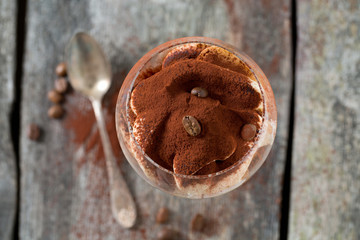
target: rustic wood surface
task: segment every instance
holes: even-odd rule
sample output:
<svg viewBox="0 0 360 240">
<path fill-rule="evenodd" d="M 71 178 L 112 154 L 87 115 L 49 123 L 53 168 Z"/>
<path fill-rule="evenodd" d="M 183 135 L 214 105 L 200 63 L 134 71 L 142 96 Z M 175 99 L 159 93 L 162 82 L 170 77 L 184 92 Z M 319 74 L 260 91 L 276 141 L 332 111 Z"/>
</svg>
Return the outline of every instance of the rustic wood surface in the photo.
<svg viewBox="0 0 360 240">
<path fill-rule="evenodd" d="M 293 155 L 290 231 L 289 239 L 360 239 L 360 170 L 359 166 L 360 154 L 360 30 L 360 1 L 333 1 L 317 0 L 313 1 L 298 1 L 298 49 L 296 83 L 296 93 L 295 138 Z"/>
<path fill-rule="evenodd" d="M 16 172 L 16 161 L 13 146 L 11 139 L 10 120 L 10 115 L 11 109 L 14 99 L 15 65 L 15 11 L 16 6 L 14 1 L 10 0 L 2 0 L 0 3 L 0 87 L 0 144 L 0 239 L 7 240 L 12 239 L 16 208 L 16 195 L 17 191 Z"/>
<path fill-rule="evenodd" d="M 15 51 L 16 38 L 15 34 L 17 9 L 16 1 L 0 0 L 0 141 L 0 239 L 74 239 L 153 239 L 162 228 L 167 227 L 180 231 L 183 239 L 279 239 L 284 167 L 288 148 L 290 96 L 292 87 L 291 38 L 291 11 L 290 0 L 262 1 L 240 0 L 169 1 L 161 0 L 87 1 L 27 0 L 25 45 L 23 66 L 16 66 Z M 65 45 L 73 33 L 80 30 L 88 32 L 100 42 L 111 62 L 115 81 L 119 85 L 128 71 L 143 54 L 161 43 L 174 38 L 197 35 L 219 38 L 236 46 L 250 55 L 260 66 L 268 77 L 274 90 L 278 109 L 278 132 L 273 149 L 264 165 L 247 184 L 228 194 L 208 200 L 188 200 L 170 196 L 151 187 L 135 173 L 124 159 L 120 159 L 122 171 L 136 200 L 139 216 L 136 226 L 130 230 L 122 229 L 112 218 L 109 205 L 108 185 L 104 162 L 95 158 L 100 144 L 94 143 L 90 152 L 87 147 L 96 134 L 96 126 L 90 127 L 90 133 L 84 144 L 74 144 L 74 131 L 67 127 L 67 120 L 74 110 L 82 110 L 86 118 L 93 119 L 91 107 L 87 100 L 74 93 L 69 93 L 64 104 L 67 112 L 63 120 L 52 120 L 47 117 L 47 109 L 51 105 L 46 96 L 48 91 L 54 87 L 54 67 L 62 60 Z M 358 161 L 360 154 L 360 75 L 360 0 L 338 1 L 316 0 L 312 1 L 298 0 L 297 5 L 297 33 L 295 127 L 292 157 L 291 200 L 288 239 L 360 239 L 360 174 Z M 15 88 L 22 88 L 20 150 L 20 170 L 18 174 L 11 135 L 11 112 L 14 108 Z M 190 221 L 197 212 L 206 216 L 206 234 L 190 232 Z M 38 142 L 28 140 L 26 132 L 28 125 L 33 122 L 40 124 L 43 134 Z M 170 220 L 164 225 L 154 223 L 157 209 L 164 206 L 170 208 Z M 15 67 L 24 69 L 22 86 L 15 86 Z M 19 228 L 15 225 L 18 187 L 20 190 Z M 21 181 L 17 184 L 17 173 Z"/>
<path fill-rule="evenodd" d="M 39 143 L 29 142 L 23 130 L 21 136 L 21 182 L 20 239 L 154 239 L 163 226 L 155 223 L 155 214 L 160 207 L 165 206 L 170 209 L 170 221 L 164 225 L 182 232 L 183 239 L 279 239 L 282 178 L 287 148 L 288 124 L 291 84 L 290 1 L 286 0 L 266 1 L 221 1 L 217 0 L 195 1 L 169 1 L 159 0 L 117 1 L 113 0 L 99 1 L 95 0 L 85 1 L 28 0 L 26 43 L 25 50 L 21 122 L 22 130 L 31 122 L 35 121 L 42 126 L 44 133 Z M 79 166 L 79 147 L 70 144 L 72 135 L 64 126 L 63 120 L 50 120 L 47 116 L 47 109 L 50 105 L 46 98 L 47 91 L 53 88 L 55 75 L 54 70 L 57 63 L 63 60 L 63 49 L 73 33 L 80 30 L 89 32 L 100 42 L 111 61 L 114 72 L 126 73 L 143 54 L 159 44 L 171 39 L 187 36 L 206 36 L 218 38 L 233 44 L 246 52 L 258 63 L 270 80 L 275 93 L 278 109 L 278 132 L 275 144 L 268 160 L 250 182 L 228 194 L 213 199 L 201 200 L 188 200 L 170 196 L 155 189 L 146 183 L 134 172 L 126 161 L 122 161 L 121 168 L 136 200 L 139 213 L 139 219 L 134 229 L 128 230 L 121 228 L 112 218 L 110 211 L 105 166 L 94 161 L 94 155 L 89 153 L 85 156 L 87 161 Z M 189 224 L 195 213 L 201 213 L 208 219 L 207 234 L 190 233 Z M 88 102 L 78 96 L 71 99 L 77 104 L 85 104 L 88 108 Z"/>
</svg>

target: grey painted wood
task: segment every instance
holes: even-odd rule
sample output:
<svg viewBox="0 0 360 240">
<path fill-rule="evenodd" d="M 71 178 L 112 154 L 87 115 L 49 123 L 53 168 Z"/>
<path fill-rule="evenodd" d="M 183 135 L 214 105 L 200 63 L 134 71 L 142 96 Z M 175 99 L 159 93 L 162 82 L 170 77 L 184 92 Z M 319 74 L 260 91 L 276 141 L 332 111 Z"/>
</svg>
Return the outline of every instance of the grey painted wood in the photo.
<svg viewBox="0 0 360 240">
<path fill-rule="evenodd" d="M 270 3 L 257 1 L 187 1 L 142 0 L 132 1 L 96 0 L 84 1 L 28 0 L 27 32 L 23 86 L 24 90 L 22 106 L 22 127 L 26 126 L 29 122 L 36 120 L 44 129 L 44 135 L 41 143 L 36 144 L 27 140 L 23 132 L 21 136 L 21 208 L 20 231 L 21 239 L 153 239 L 163 226 L 155 224 L 155 214 L 158 208 L 165 206 L 169 207 L 171 212 L 170 222 L 166 225 L 183 232 L 183 236 L 189 239 L 277 239 L 279 235 L 279 226 L 282 178 L 287 145 L 289 97 L 291 86 L 289 0 L 277 0 Z M 140 217 L 136 227 L 131 230 L 123 229 L 112 219 L 109 204 L 105 165 L 95 164 L 94 155 L 90 154 L 85 155 L 87 161 L 79 167 L 78 155 L 83 152 L 69 142 L 72 133 L 65 129 L 62 121 L 48 120 L 47 109 L 50 105 L 46 99 L 46 92 L 52 88 L 55 75 L 53 70 L 57 63 L 63 59 L 63 50 L 71 35 L 79 30 L 87 31 L 98 39 L 111 61 L 114 72 L 127 72 L 142 55 L 159 44 L 178 37 L 200 35 L 218 38 L 231 43 L 242 49 L 257 61 L 269 78 L 274 89 L 278 106 L 279 127 L 275 145 L 269 159 L 258 173 L 244 186 L 228 194 L 217 198 L 204 200 L 188 200 L 170 196 L 151 187 L 138 176 L 124 160 L 121 166 L 137 202 Z M 190 232 L 189 225 L 191 218 L 197 213 L 204 214 L 211 224 L 209 234 L 195 234 Z M 72 97 L 76 104 L 88 107 L 88 103 L 77 97 Z"/>
<path fill-rule="evenodd" d="M 17 191 L 16 172 L 16 161 L 10 134 L 10 115 L 12 104 L 14 100 L 14 92 L 15 72 L 14 68 L 15 56 L 15 26 L 16 6 L 14 1 L 10 0 L 5 0 L 0 2 L 0 87 L 0 143 L 0 238 L 5 240 L 12 239 L 15 216 L 16 208 L 16 195 Z"/>
<path fill-rule="evenodd" d="M 317 0 L 315 1 L 298 1 L 298 44 L 296 86 L 296 123 L 293 156 L 290 231 L 289 239 L 360 239 L 360 170 L 359 166 L 360 154 L 360 20 L 360 1 L 329 1 Z"/>
</svg>

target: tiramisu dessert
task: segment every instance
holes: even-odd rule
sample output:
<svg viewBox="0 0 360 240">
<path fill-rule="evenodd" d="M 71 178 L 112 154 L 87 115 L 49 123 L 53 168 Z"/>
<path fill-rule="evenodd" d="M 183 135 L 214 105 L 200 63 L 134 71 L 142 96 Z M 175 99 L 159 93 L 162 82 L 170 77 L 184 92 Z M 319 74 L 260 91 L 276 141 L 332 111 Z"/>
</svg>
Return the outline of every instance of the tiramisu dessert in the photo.
<svg viewBox="0 0 360 240">
<path fill-rule="evenodd" d="M 173 194 L 192 198 L 210 197 L 229 191 L 240 185 L 260 167 L 269 151 L 275 135 L 276 123 L 276 109 L 272 93 L 267 92 L 271 86 L 263 87 L 261 81 L 268 81 L 263 75 L 257 76 L 255 71 L 262 71 L 255 65 L 259 69 L 252 69 L 250 65 L 255 63 L 248 63 L 219 44 L 219 40 L 195 41 L 199 38 L 186 38 L 193 41 L 182 41 L 178 44 L 167 43 L 169 47 L 159 48 L 159 52 L 145 55 L 129 74 L 120 93 L 117 112 L 117 123 L 119 138 L 125 154 L 136 171 L 152 184 Z M 270 109 L 275 117 L 269 120 L 266 104 L 274 104 Z"/>
</svg>

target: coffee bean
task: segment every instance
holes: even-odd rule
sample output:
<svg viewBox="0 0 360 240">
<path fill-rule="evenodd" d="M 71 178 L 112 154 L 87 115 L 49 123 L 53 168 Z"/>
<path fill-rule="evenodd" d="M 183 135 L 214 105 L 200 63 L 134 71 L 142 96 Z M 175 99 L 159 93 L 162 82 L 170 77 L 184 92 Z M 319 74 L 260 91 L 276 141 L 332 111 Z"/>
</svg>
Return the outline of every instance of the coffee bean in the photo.
<svg viewBox="0 0 360 240">
<path fill-rule="evenodd" d="M 27 133 L 28 138 L 34 141 L 37 141 L 39 138 L 41 133 L 40 129 L 38 125 L 34 123 L 32 123 L 28 126 Z"/>
<path fill-rule="evenodd" d="M 67 72 L 66 68 L 66 64 L 63 62 L 59 64 L 58 64 L 55 70 L 56 74 L 61 77 L 66 76 Z"/>
<path fill-rule="evenodd" d="M 241 131 L 241 135 L 242 139 L 246 140 L 244 141 L 249 141 L 253 139 L 255 136 L 257 132 L 257 129 L 255 125 L 251 124 L 246 124 L 242 127 Z"/>
<path fill-rule="evenodd" d="M 55 80 L 55 90 L 59 93 L 65 93 L 67 91 L 68 87 L 68 81 L 64 78 L 59 78 Z"/>
<path fill-rule="evenodd" d="M 172 229 L 166 228 L 165 228 L 158 232 L 157 239 L 160 240 L 180 240 L 181 238 L 181 234 L 177 231 Z"/>
<path fill-rule="evenodd" d="M 48 98 L 51 102 L 55 103 L 59 103 L 63 101 L 63 96 L 61 94 L 54 90 L 52 90 L 48 92 Z"/>
<path fill-rule="evenodd" d="M 64 112 L 64 110 L 61 105 L 57 104 L 53 105 L 53 106 L 49 108 L 48 112 L 48 116 L 51 118 L 61 118 L 63 116 Z"/>
<path fill-rule="evenodd" d="M 156 218 L 156 222 L 161 224 L 167 222 L 169 217 L 169 210 L 167 208 L 163 207 L 162 208 L 161 207 L 157 213 Z"/>
<path fill-rule="evenodd" d="M 194 231 L 200 232 L 204 229 L 205 225 L 205 218 L 200 214 L 196 214 L 193 218 L 191 222 L 191 230 Z"/>
<path fill-rule="evenodd" d="M 191 94 L 201 98 L 206 98 L 208 95 L 208 91 L 205 89 L 200 87 L 196 87 L 191 90 Z"/>
<path fill-rule="evenodd" d="M 182 120 L 183 125 L 188 134 L 192 136 L 196 136 L 200 134 L 201 132 L 201 127 L 199 123 L 196 118 L 195 118 L 191 116 L 184 116 Z"/>
</svg>

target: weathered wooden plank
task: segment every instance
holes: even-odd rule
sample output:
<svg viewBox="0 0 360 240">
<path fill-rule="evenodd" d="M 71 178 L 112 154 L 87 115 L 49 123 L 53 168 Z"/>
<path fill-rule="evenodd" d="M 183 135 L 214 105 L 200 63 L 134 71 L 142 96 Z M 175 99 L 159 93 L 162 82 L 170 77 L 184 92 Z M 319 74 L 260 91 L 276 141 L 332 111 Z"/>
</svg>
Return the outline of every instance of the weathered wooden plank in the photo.
<svg viewBox="0 0 360 240">
<path fill-rule="evenodd" d="M 296 86 L 296 123 L 293 156 L 290 232 L 290 239 L 360 239 L 360 170 L 359 166 L 360 152 L 360 32 L 360 1 L 331 1 L 315 0 L 315 1 L 298 1 L 298 43 Z"/>
<path fill-rule="evenodd" d="M 250 1 L 161 1 L 147 1 L 143 0 L 131 1 L 84 1 L 28 0 L 28 19 L 22 107 L 22 127 L 36 118 L 44 130 L 44 137 L 41 143 L 36 144 L 27 140 L 23 133 L 21 137 L 22 175 L 20 235 L 22 239 L 154 239 L 158 231 L 164 227 L 155 223 L 155 213 L 161 206 L 167 206 L 171 212 L 170 222 L 166 225 L 182 232 L 183 237 L 191 239 L 277 239 L 279 235 L 279 220 L 281 196 L 281 182 L 286 154 L 289 100 L 291 86 L 290 47 L 289 0 L 280 0 L 268 2 Z M 104 164 L 97 161 L 94 151 L 86 152 L 89 140 L 94 136 L 94 130 L 81 146 L 72 143 L 77 130 L 68 126 L 68 118 L 80 109 L 89 120 L 92 115 L 89 103 L 75 94 L 68 95 L 66 101 L 67 117 L 61 121 L 49 120 L 46 113 L 50 103 L 46 103 L 46 92 L 53 87 L 54 74 L 53 69 L 62 58 L 63 50 L 71 35 L 78 30 L 87 31 L 98 39 L 110 58 L 114 72 L 127 72 L 134 63 L 146 52 L 159 44 L 171 39 L 186 36 L 200 35 L 218 38 L 234 44 L 254 58 L 264 70 L 271 82 L 275 92 L 279 114 L 278 136 L 270 158 L 249 183 L 231 193 L 217 198 L 198 201 L 182 199 L 165 194 L 149 186 L 123 161 L 121 168 L 135 197 L 139 212 L 139 221 L 133 230 L 124 230 L 112 219 L 109 204 L 106 174 Z M 189 223 L 196 213 L 202 213 L 211 223 L 208 227 L 211 231 L 206 234 L 190 233 Z M 116 81 L 121 81 L 124 76 L 120 74 Z"/>
<path fill-rule="evenodd" d="M 13 146 L 10 134 L 10 115 L 12 104 L 14 100 L 15 64 L 15 27 L 16 5 L 14 1 L 10 0 L 5 0 L 0 2 L 0 87 L 0 143 L 0 238 L 5 240 L 12 239 L 15 216 L 16 208 L 16 195 L 17 191 L 16 172 L 16 161 L 14 153 Z"/>
</svg>

